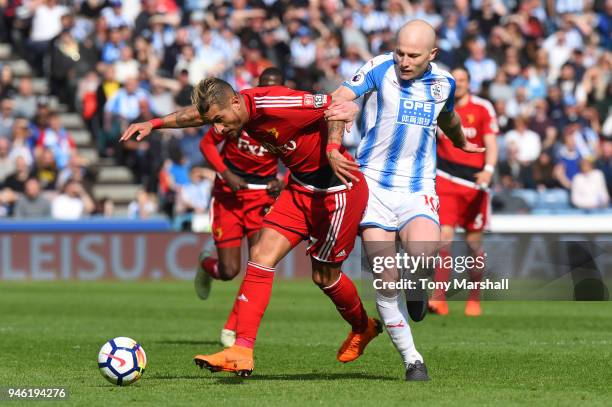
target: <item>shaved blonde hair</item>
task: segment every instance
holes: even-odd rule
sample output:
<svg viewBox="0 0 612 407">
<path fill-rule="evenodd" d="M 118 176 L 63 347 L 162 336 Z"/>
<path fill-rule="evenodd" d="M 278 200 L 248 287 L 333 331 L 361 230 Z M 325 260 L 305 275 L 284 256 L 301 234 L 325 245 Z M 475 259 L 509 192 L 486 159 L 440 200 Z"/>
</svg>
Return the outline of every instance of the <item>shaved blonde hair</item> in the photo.
<svg viewBox="0 0 612 407">
<path fill-rule="evenodd" d="M 211 106 L 215 105 L 222 109 L 229 105 L 231 96 L 237 94 L 230 84 L 221 79 L 215 78 L 207 78 L 200 81 L 193 89 L 191 97 L 192 104 L 196 107 L 201 116 L 205 116 Z"/>
</svg>

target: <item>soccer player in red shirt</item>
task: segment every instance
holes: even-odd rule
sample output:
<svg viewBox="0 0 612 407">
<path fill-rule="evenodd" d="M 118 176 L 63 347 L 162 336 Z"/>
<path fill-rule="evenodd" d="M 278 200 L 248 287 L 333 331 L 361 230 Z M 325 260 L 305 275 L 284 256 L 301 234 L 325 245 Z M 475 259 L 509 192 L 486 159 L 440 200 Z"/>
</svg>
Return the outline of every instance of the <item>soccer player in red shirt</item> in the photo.
<svg viewBox="0 0 612 407">
<path fill-rule="evenodd" d="M 380 321 L 368 317 L 353 282 L 341 272 L 341 265 L 351 252 L 368 199 L 368 187 L 360 172 L 355 172 L 358 181 L 345 184 L 335 175 L 326 157 L 326 149 L 330 147 L 349 155 L 339 146 L 326 146 L 328 124 L 322 115 L 331 102 L 329 95 L 315 95 L 279 86 L 253 88 L 236 93 L 230 85 L 220 79 L 210 78 L 200 82 L 193 91 L 194 105 L 180 110 L 167 116 L 147 122 L 132 124 L 121 137 L 122 142 L 137 134 L 137 141 L 147 137 L 153 128 L 173 128 L 199 126 L 211 122 L 216 131 L 228 137 L 236 137 L 244 130 L 271 152 L 276 153 L 291 172 L 291 179 L 265 218 L 260 237 L 251 249 L 246 273 L 238 295 L 237 320 L 237 337 L 235 345 L 213 355 L 196 355 L 195 363 L 212 371 L 230 371 L 242 376 L 249 376 L 253 369 L 253 349 L 258 328 L 270 298 L 276 264 L 302 240 L 309 240 L 308 253 L 311 257 L 313 280 L 332 301 L 341 315 L 351 326 L 351 332 L 338 351 L 337 359 L 342 362 L 349 362 L 359 357 L 368 343 L 383 330 Z M 344 122 L 332 122 L 330 126 L 344 125 Z"/>
<path fill-rule="evenodd" d="M 258 142 L 243 131 L 238 138 L 228 138 L 218 133 L 211 127 L 200 142 L 200 151 L 218 174 L 212 193 L 212 232 L 217 250 L 218 258 L 211 257 L 209 251 L 202 251 L 198 261 L 199 265 L 195 278 L 195 291 L 201 299 L 207 299 L 210 292 L 212 280 L 232 280 L 240 272 L 241 260 L 241 244 L 243 237 L 247 237 L 249 248 L 254 245 L 261 229 L 264 215 L 268 212 L 281 190 L 281 183 L 277 178 L 277 157 L 268 151 Z M 223 346 L 230 347 L 235 343 L 236 333 L 236 312 L 238 303 L 236 301 L 221 332 L 220 341 Z M 276 68 L 266 68 L 259 79 L 259 86 L 274 86 L 283 84 L 282 73 Z M 220 154 L 215 146 L 225 141 Z"/>
<path fill-rule="evenodd" d="M 486 148 L 485 153 L 473 153 L 469 154 L 455 148 L 452 143 L 443 133 L 439 133 L 437 148 L 437 168 L 436 187 L 440 202 L 439 214 L 441 227 L 441 238 L 443 245 L 439 254 L 443 259 L 450 254 L 450 247 L 456 227 L 462 227 L 466 232 L 466 240 L 471 256 L 483 256 L 482 242 L 483 232 L 488 223 L 490 210 L 489 196 L 487 189 L 491 181 L 497 160 L 497 141 L 498 127 L 494 109 L 490 102 L 469 93 L 469 73 L 463 68 L 456 68 L 451 73 L 456 81 L 455 98 L 455 107 L 460 118 L 466 139 L 472 143 Z M 443 315 L 449 314 L 444 290 L 436 290 L 429 304 L 430 311 Z M 467 316 L 477 316 L 481 314 L 479 290 L 475 289 L 470 292 L 465 310 Z M 435 277 L 436 281 L 448 281 L 452 270 L 441 267 L 436 270 Z M 471 281 L 481 281 L 484 270 L 476 267 L 468 272 Z"/>
</svg>

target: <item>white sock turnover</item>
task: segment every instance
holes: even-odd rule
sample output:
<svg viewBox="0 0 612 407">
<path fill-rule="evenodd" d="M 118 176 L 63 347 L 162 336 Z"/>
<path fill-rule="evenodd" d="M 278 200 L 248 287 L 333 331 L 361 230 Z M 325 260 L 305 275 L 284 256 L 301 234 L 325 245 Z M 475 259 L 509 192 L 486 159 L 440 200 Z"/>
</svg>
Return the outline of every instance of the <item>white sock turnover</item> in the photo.
<svg viewBox="0 0 612 407">
<path fill-rule="evenodd" d="M 410 328 L 407 321 L 407 310 L 400 308 L 399 300 L 399 296 L 392 298 L 386 297 L 377 292 L 376 297 L 376 305 L 379 314 L 394 345 L 402 357 L 406 369 L 410 363 L 414 363 L 416 360 L 423 361 L 422 357 L 416 349 Z"/>
</svg>

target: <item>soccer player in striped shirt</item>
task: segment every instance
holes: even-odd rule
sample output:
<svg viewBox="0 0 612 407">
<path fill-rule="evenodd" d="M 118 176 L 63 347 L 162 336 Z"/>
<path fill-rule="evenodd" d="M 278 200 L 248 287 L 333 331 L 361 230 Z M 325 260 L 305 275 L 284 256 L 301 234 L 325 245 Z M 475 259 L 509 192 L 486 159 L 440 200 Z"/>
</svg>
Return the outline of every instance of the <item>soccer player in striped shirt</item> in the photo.
<svg viewBox="0 0 612 407">
<path fill-rule="evenodd" d="M 451 75 L 432 62 L 437 54 L 434 29 L 423 20 L 413 20 L 402 27 L 397 35 L 395 51 L 372 58 L 333 94 L 335 101 L 351 101 L 363 95 L 363 120 L 362 139 L 356 155 L 357 163 L 349 161 L 336 150 L 331 150 L 328 155 L 331 166 L 341 179 L 355 182 L 356 178 L 351 170 L 358 166 L 365 177 L 370 191 L 367 209 L 360 226 L 366 252 L 371 262 L 375 256 L 395 256 L 395 240 L 399 237 L 405 251 L 412 256 L 435 256 L 440 239 L 440 230 L 438 218 L 438 200 L 435 188 L 436 166 L 436 127 L 440 126 L 456 147 L 468 152 L 477 152 L 483 150 L 465 140 L 459 118 L 454 110 L 455 82 Z M 408 313 L 400 304 L 399 295 L 396 289 L 382 288 L 377 291 L 376 305 L 384 324 L 406 367 L 406 380 L 429 380 L 428 373 L 420 353 L 416 350 L 406 314 L 416 321 L 423 319 L 427 309 L 427 293 L 423 290 L 406 291 Z M 331 121 L 328 146 L 341 143 L 343 129 Z M 383 270 L 382 279 L 386 282 L 397 281 L 400 276 L 396 267 Z M 325 113 L 329 120 L 345 119 L 340 105 Z"/>
</svg>

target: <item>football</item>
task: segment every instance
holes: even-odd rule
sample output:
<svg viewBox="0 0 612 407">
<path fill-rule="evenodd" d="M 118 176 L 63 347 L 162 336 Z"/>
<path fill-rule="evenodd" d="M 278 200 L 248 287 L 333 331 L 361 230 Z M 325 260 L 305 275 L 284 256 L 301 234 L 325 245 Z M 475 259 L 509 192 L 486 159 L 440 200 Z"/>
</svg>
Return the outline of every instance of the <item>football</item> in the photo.
<svg viewBox="0 0 612 407">
<path fill-rule="evenodd" d="M 147 361 L 145 352 L 141 345 L 131 338 L 123 337 L 117 337 L 106 342 L 100 350 L 98 357 L 98 366 L 102 375 L 110 382 L 114 384 L 124 386 L 129 385 L 139 380 L 145 370 Z"/>
</svg>

